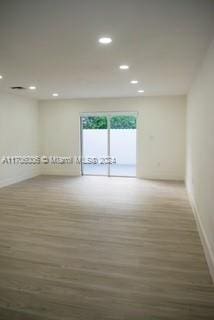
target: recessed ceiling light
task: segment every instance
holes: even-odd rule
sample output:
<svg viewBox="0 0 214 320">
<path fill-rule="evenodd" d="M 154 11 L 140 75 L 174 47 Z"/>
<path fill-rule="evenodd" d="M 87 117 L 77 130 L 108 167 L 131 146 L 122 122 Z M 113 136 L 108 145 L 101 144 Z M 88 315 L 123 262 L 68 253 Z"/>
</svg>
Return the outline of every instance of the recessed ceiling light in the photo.
<svg viewBox="0 0 214 320">
<path fill-rule="evenodd" d="M 58 97 L 60 95 L 57 93 L 53 93 L 52 96 L 54 97 Z"/>
<path fill-rule="evenodd" d="M 109 37 L 101 37 L 100 39 L 99 37 L 99 41 L 98 39 L 99 43 L 104 44 L 106 45 L 111 43 L 112 41 L 113 40 Z"/>
<path fill-rule="evenodd" d="M 138 82 L 138 80 L 133 80 L 129 82 L 132 84 L 137 84 Z"/>
<path fill-rule="evenodd" d="M 36 90 L 36 86 L 29 86 L 29 89 L 32 90 Z"/>
<path fill-rule="evenodd" d="M 138 93 L 144 93 L 144 90 L 138 90 Z"/>
<path fill-rule="evenodd" d="M 127 65 L 121 65 L 118 67 L 122 70 L 128 70 L 129 68 L 129 66 Z"/>
<path fill-rule="evenodd" d="M 3 79 L 3 77 L 4 76 L 0 75 L 0 79 Z"/>
</svg>

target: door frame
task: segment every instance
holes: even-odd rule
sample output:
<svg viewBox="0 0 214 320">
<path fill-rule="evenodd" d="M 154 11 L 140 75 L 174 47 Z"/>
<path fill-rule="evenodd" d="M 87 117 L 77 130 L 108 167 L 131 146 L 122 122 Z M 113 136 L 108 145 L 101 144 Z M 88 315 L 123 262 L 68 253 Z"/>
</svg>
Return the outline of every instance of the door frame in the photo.
<svg viewBox="0 0 214 320">
<path fill-rule="evenodd" d="M 95 112 L 82 112 L 79 114 L 80 124 L 80 142 L 81 162 L 81 167 L 80 171 L 82 176 L 96 176 L 115 177 L 119 177 L 136 178 L 137 174 L 137 157 L 138 153 L 137 150 L 138 142 L 137 144 L 138 138 L 138 112 L 136 111 L 130 111 L 132 112 L 126 111 L 115 111 L 99 112 L 93 111 Z M 135 116 L 136 120 L 136 151 L 135 149 L 136 157 L 136 175 L 134 176 L 127 176 L 111 175 L 110 172 L 110 168 L 111 164 L 108 164 L 108 170 L 106 175 L 90 174 L 85 174 L 83 171 L 83 164 L 82 162 L 84 149 L 83 136 L 83 131 L 82 118 L 85 117 L 90 116 L 94 117 L 99 116 L 105 116 L 107 119 L 107 157 L 110 157 L 110 141 L 111 137 L 110 132 L 111 128 L 110 127 L 110 121 L 111 117 L 116 116 L 118 115 Z"/>
</svg>

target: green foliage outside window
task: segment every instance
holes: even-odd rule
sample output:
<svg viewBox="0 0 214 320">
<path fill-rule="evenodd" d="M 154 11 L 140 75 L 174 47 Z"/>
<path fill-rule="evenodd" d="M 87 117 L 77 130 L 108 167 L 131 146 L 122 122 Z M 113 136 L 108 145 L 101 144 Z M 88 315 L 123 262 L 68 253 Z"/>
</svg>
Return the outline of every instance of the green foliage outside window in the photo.
<svg viewBox="0 0 214 320">
<path fill-rule="evenodd" d="M 83 118 L 83 129 L 107 129 L 107 118 L 103 116 L 104 117 L 100 117 L 91 116 Z"/>
<path fill-rule="evenodd" d="M 114 116 L 110 118 L 110 128 L 113 129 L 136 129 L 136 117 L 132 116 L 124 116 L 120 115 L 122 116 Z M 108 126 L 107 121 L 107 117 L 103 116 L 91 116 L 83 118 L 83 129 L 107 129 Z"/>
<path fill-rule="evenodd" d="M 111 129 L 136 129 L 136 117 L 132 116 L 115 116 L 110 119 L 110 125 Z"/>
</svg>

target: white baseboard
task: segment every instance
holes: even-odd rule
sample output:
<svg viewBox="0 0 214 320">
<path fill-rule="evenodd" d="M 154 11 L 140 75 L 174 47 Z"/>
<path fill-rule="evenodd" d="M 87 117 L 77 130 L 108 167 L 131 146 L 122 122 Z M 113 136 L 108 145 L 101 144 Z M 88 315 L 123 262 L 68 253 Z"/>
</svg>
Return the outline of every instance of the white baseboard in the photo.
<svg viewBox="0 0 214 320">
<path fill-rule="evenodd" d="M 214 283 L 214 253 L 213 253 L 208 239 L 202 223 L 200 217 L 195 200 L 190 189 L 187 185 L 187 190 L 190 203 L 193 211 L 199 234 L 204 251 L 206 259 L 210 273 L 211 277 Z"/>
<path fill-rule="evenodd" d="M 34 173 L 30 174 L 22 175 L 6 179 L 2 180 L 0 180 L 0 188 L 8 186 L 25 180 L 30 179 L 39 175 L 39 173 Z"/>
<path fill-rule="evenodd" d="M 43 175 L 52 175 L 69 176 L 79 176 L 81 175 L 80 170 L 80 168 L 74 169 L 73 170 L 69 168 L 69 169 L 61 167 L 53 167 L 55 166 L 50 167 L 46 166 L 48 167 L 42 167 L 40 171 L 40 174 Z"/>
<path fill-rule="evenodd" d="M 50 175 L 55 176 L 63 176 L 74 177 L 81 176 L 81 173 L 73 172 L 64 172 L 49 170 L 44 170 L 40 172 L 40 175 L 45 175 L 43 176 L 47 175 L 47 176 L 49 175 L 52 176 Z"/>
<path fill-rule="evenodd" d="M 184 182 L 185 178 L 182 176 L 178 176 L 171 174 L 157 174 L 159 173 L 155 174 L 143 174 L 139 172 L 137 172 L 137 177 L 140 178 L 148 180 L 158 180 L 169 181 L 173 181 Z"/>
</svg>

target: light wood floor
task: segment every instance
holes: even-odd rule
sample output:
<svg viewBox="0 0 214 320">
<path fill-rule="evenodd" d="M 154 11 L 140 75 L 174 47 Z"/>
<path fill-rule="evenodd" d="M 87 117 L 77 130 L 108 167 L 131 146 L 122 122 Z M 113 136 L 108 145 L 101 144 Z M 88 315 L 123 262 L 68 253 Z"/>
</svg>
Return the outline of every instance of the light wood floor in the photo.
<svg viewBox="0 0 214 320">
<path fill-rule="evenodd" d="M 0 320 L 46 320 L 50 319 L 65 320 L 157 320 L 165 319 L 192 320 L 214 319 L 214 290 L 205 260 L 196 227 L 183 184 L 178 183 L 146 181 L 130 178 L 83 177 L 74 178 L 64 177 L 41 177 L 0 189 Z"/>
</svg>

